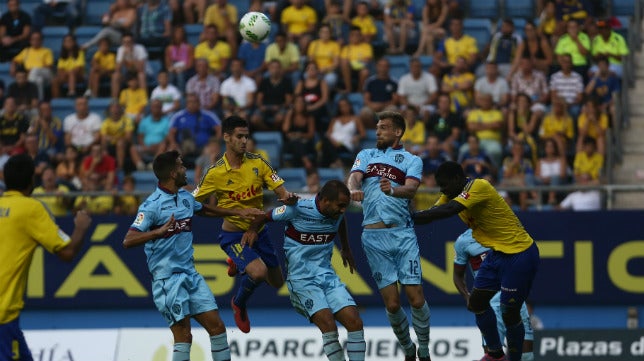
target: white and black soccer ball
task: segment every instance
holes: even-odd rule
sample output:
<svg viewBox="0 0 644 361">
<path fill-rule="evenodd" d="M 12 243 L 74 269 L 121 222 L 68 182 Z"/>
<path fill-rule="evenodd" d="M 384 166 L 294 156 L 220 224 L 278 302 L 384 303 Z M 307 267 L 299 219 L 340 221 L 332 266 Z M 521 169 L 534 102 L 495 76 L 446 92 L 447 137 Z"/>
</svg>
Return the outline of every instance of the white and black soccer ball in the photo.
<svg viewBox="0 0 644 361">
<path fill-rule="evenodd" d="M 239 23 L 239 30 L 242 37 L 248 41 L 253 42 L 260 42 L 264 40 L 269 36 L 271 29 L 271 21 L 266 15 L 260 12 L 247 12 L 241 19 Z"/>
</svg>

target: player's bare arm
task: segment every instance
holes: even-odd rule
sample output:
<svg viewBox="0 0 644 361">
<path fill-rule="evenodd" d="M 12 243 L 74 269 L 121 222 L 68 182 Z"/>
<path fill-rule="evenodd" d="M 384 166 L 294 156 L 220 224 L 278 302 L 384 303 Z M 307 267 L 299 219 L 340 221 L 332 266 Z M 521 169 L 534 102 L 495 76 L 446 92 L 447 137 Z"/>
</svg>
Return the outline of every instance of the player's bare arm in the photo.
<svg viewBox="0 0 644 361">
<path fill-rule="evenodd" d="M 265 213 L 263 211 L 259 214 L 255 215 L 253 220 L 250 224 L 248 230 L 244 234 L 240 242 L 241 246 L 243 247 L 247 245 L 252 248 L 255 242 L 258 238 L 258 232 L 268 221 L 272 212 L 272 210 Z"/>
<path fill-rule="evenodd" d="M 274 191 L 278 198 L 278 200 L 286 205 L 292 205 L 296 204 L 299 197 L 296 193 L 290 192 L 282 185 L 278 186 Z"/>
<path fill-rule="evenodd" d="M 344 268 L 348 267 L 351 273 L 353 274 L 356 268 L 354 259 L 350 248 L 347 229 L 345 217 L 344 219 L 343 217 L 339 225 L 338 234 L 340 239 L 341 247 L 341 254 L 343 262 Z"/>
<path fill-rule="evenodd" d="M 197 215 L 209 217 L 219 217 L 236 216 L 252 220 L 258 215 L 264 214 L 264 212 L 256 208 L 237 209 L 233 209 L 223 208 L 219 206 L 215 206 L 206 204 L 203 204 L 203 208 L 198 212 L 196 212 Z"/>
<path fill-rule="evenodd" d="M 414 198 L 420 183 L 418 180 L 410 178 L 406 179 L 404 185 L 397 187 L 393 187 L 390 180 L 381 177 L 380 182 L 380 187 L 381 191 L 393 197 L 400 198 L 410 199 Z"/>
<path fill-rule="evenodd" d="M 448 203 L 422 211 L 414 213 L 413 217 L 415 224 L 427 224 L 435 220 L 447 218 L 451 216 L 456 215 L 467 208 L 457 201 L 452 200 L 448 202 Z"/>
<path fill-rule="evenodd" d="M 142 245 L 149 241 L 158 239 L 164 236 L 169 229 L 174 225 L 175 219 L 173 214 L 168 221 L 160 227 L 151 231 L 143 232 L 131 229 L 128 231 L 123 242 L 123 246 L 126 248 L 130 248 Z"/>
<path fill-rule="evenodd" d="M 352 172 L 348 178 L 347 185 L 350 191 L 351 195 L 351 201 L 360 201 L 364 200 L 364 193 L 362 187 L 363 173 L 359 172 Z"/>
<path fill-rule="evenodd" d="M 458 291 L 464 298 L 467 304 L 469 301 L 470 294 L 466 284 L 465 277 L 465 272 L 466 268 L 464 265 L 454 264 L 453 282 Z"/>
<path fill-rule="evenodd" d="M 85 210 L 79 210 L 76 214 L 74 220 L 75 227 L 71 237 L 71 241 L 66 246 L 59 250 L 56 254 L 61 260 L 68 262 L 72 261 L 73 259 L 79 252 L 83 243 L 83 240 L 91 223 L 91 218 Z"/>
</svg>

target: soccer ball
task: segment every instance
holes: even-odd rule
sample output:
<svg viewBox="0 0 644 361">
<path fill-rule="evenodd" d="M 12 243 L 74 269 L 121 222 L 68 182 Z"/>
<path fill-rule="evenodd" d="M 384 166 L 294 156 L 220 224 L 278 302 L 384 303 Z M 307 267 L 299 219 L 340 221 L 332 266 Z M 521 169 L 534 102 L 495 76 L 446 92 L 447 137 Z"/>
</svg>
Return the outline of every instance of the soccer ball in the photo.
<svg viewBox="0 0 644 361">
<path fill-rule="evenodd" d="M 239 23 L 239 31 L 243 38 L 251 42 L 260 42 L 267 38 L 270 33 L 271 27 L 271 21 L 266 15 L 260 12 L 247 12 L 241 19 Z"/>
</svg>

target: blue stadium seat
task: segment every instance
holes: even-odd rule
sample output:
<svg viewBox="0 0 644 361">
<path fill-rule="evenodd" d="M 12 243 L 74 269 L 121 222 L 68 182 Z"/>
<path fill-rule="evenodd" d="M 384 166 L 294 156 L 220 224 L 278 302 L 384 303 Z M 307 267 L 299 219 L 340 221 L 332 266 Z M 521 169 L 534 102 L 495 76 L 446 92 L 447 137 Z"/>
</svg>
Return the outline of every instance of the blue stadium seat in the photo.
<svg viewBox="0 0 644 361">
<path fill-rule="evenodd" d="M 156 184 L 157 186 L 158 181 L 156 177 L 152 171 L 135 171 L 131 174 L 135 181 L 135 188 L 137 191 L 152 192 L 156 189 Z"/>
<path fill-rule="evenodd" d="M 67 98 L 55 98 L 50 101 L 53 115 L 59 117 L 62 121 L 66 116 L 71 114 L 75 112 L 75 100 Z"/>
<path fill-rule="evenodd" d="M 264 131 L 262 132 L 257 132 L 253 133 L 253 137 L 256 143 L 256 148 L 266 151 L 269 157 L 269 161 L 273 167 L 279 168 L 281 166 L 282 156 L 282 146 L 283 142 L 281 132 L 275 131 Z"/>
<path fill-rule="evenodd" d="M 31 16 L 33 15 L 35 8 L 42 4 L 42 1 L 34 2 L 29 2 L 21 1 L 19 7 L 19 8 L 27 13 Z M 4 5 L 1 10 L 2 10 L 3 15 L 6 11 L 6 5 Z M 6 3 L 6 1 L 3 1 L 3 4 L 7 4 Z"/>
<path fill-rule="evenodd" d="M 612 11 L 612 15 L 617 16 L 627 16 L 632 17 L 635 12 L 635 5 L 634 1 L 640 1 L 638 0 L 611 0 Z"/>
<path fill-rule="evenodd" d="M 89 101 L 89 107 L 90 111 L 94 112 L 100 115 L 100 116 L 104 116 L 106 113 L 108 107 L 112 100 L 111 98 L 90 98 Z"/>
<path fill-rule="evenodd" d="M 415 19 L 418 20 L 422 20 L 422 12 L 424 7 L 426 3 L 426 0 L 412 0 L 412 4 L 414 8 Z"/>
<path fill-rule="evenodd" d="M 278 144 L 281 147 L 283 143 L 282 133 L 278 131 L 258 131 L 254 132 L 252 136 L 257 144 L 274 143 Z"/>
<path fill-rule="evenodd" d="M 524 28 L 527 22 L 525 18 L 515 18 L 511 19 L 513 20 L 515 31 L 519 36 L 524 37 Z"/>
<path fill-rule="evenodd" d="M 158 85 L 157 80 L 157 75 L 164 66 L 162 60 L 158 59 L 153 60 L 148 60 L 147 65 L 146 73 L 147 77 L 147 85 L 150 90 Z"/>
<path fill-rule="evenodd" d="M 366 132 L 366 137 L 360 143 L 360 149 L 375 148 L 376 144 L 376 131 L 373 129 L 367 129 Z"/>
<path fill-rule="evenodd" d="M 60 55 L 60 51 L 62 46 L 63 38 L 69 33 L 69 29 L 64 26 L 45 26 L 42 31 L 43 37 L 43 46 L 47 48 L 51 49 L 54 55 L 55 63 Z"/>
<path fill-rule="evenodd" d="M 498 0 L 469 0 L 469 7 L 468 5 L 469 12 L 469 16 L 475 18 L 482 18 L 495 19 L 499 18 L 499 5 Z"/>
<path fill-rule="evenodd" d="M 490 21 L 486 19 L 478 19 L 468 18 L 463 21 L 464 33 L 469 35 L 476 39 L 478 49 L 483 50 L 490 40 L 491 36 L 490 29 Z"/>
<path fill-rule="evenodd" d="M 419 58 L 421 62 L 423 69 L 426 70 L 432 65 L 433 61 L 433 57 L 428 55 L 423 55 L 419 57 Z"/>
<path fill-rule="evenodd" d="M 390 76 L 396 80 L 399 81 L 402 76 L 403 75 L 409 72 L 409 56 L 405 55 L 388 55 L 384 57 L 389 61 L 390 65 Z"/>
<path fill-rule="evenodd" d="M 285 180 L 284 187 L 290 191 L 295 191 L 303 189 L 306 185 L 306 171 L 302 168 L 280 168 L 278 171 L 279 176 Z"/>
<path fill-rule="evenodd" d="M 78 44 L 81 45 L 87 42 L 93 38 L 102 28 L 101 26 L 93 26 L 84 25 L 86 26 L 81 26 L 75 29 L 75 34 Z"/>
<path fill-rule="evenodd" d="M 514 18 L 518 18 L 529 19 L 533 18 L 535 14 L 533 0 L 503 0 L 504 14 L 505 17 Z"/>
<path fill-rule="evenodd" d="M 348 99 L 352 106 L 353 110 L 355 114 L 359 114 L 364 105 L 364 101 L 362 93 L 354 92 L 355 93 L 350 93 L 346 95 Z"/>
<path fill-rule="evenodd" d="M 199 43 L 199 39 L 203 30 L 203 25 L 201 24 L 188 24 L 184 25 L 186 35 L 188 43 L 189 43 L 194 46 L 195 46 Z"/>
<path fill-rule="evenodd" d="M 250 0 L 229 0 L 228 3 L 233 5 L 237 8 L 239 20 L 246 13 L 248 12 L 250 4 Z"/>
<path fill-rule="evenodd" d="M 188 183 L 189 184 L 193 184 L 197 185 L 197 183 L 201 180 L 194 179 L 195 177 L 195 170 L 193 169 L 189 169 L 187 170 L 186 171 L 186 175 Z"/>
<path fill-rule="evenodd" d="M 616 17 L 622 25 L 621 27 L 613 30 L 621 35 L 622 35 L 625 41 L 629 42 L 629 31 L 631 19 L 630 16 L 616 16 Z"/>
<path fill-rule="evenodd" d="M 333 180 L 338 180 L 344 182 L 345 178 L 345 174 L 343 168 L 318 168 L 318 172 L 320 180 L 320 184 L 322 185 L 328 181 Z"/>
<path fill-rule="evenodd" d="M 83 25 L 102 25 L 102 19 L 103 15 L 109 12 L 109 8 L 113 2 L 109 0 L 93 0 L 87 4 L 86 9 L 86 13 L 83 19 Z"/>
<path fill-rule="evenodd" d="M 379 20 L 376 20 L 375 22 L 377 30 L 377 33 L 374 40 L 372 42 L 372 46 L 375 48 L 382 48 L 386 46 L 386 44 L 384 40 L 384 25 L 383 21 Z"/>
<path fill-rule="evenodd" d="M 6 62 L 4 63 L 0 63 L 0 78 L 3 82 L 5 87 L 5 94 L 7 90 L 9 85 L 14 82 L 14 80 L 12 76 L 11 78 L 10 71 L 10 62 Z"/>
</svg>

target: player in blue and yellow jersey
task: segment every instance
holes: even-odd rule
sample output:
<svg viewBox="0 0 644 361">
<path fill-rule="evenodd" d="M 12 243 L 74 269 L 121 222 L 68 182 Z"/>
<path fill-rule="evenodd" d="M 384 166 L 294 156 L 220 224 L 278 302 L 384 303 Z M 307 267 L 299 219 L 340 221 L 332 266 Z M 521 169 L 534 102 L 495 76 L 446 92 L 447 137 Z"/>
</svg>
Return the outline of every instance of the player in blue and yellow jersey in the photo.
<svg viewBox="0 0 644 361">
<path fill-rule="evenodd" d="M 92 221 L 85 211 L 78 211 L 74 219 L 75 228 L 70 237 L 58 227 L 43 203 L 30 197 L 34 183 L 35 164 L 29 155 L 23 154 L 11 157 L 4 166 L 4 180 L 7 190 L 0 198 L 0 229 L 2 233 L 0 240 L 0 308 L 0 360 L 33 360 L 32 356 L 19 325 L 19 317 L 24 304 L 24 296 L 32 257 L 37 246 L 41 245 L 48 251 L 55 254 L 64 261 L 71 261 L 81 248 L 84 237 Z"/>
<path fill-rule="evenodd" d="M 409 207 L 419 185 L 422 171 L 422 162 L 420 158 L 404 150 L 400 140 L 405 131 L 405 121 L 401 114 L 394 112 L 383 112 L 378 114 L 379 119 L 376 130 L 377 141 L 375 149 L 365 149 L 359 152 L 352 168 L 348 183 L 353 201 L 362 201 L 364 217 L 363 223 L 362 244 L 372 273 L 385 304 L 388 318 L 398 340 L 405 351 L 405 360 L 416 360 L 416 347 L 410 337 L 407 315 L 401 307 L 398 283 L 402 285 L 411 306 L 412 324 L 418 339 L 418 356 L 421 361 L 430 360 L 429 349 L 429 328 L 430 310 L 423 293 L 419 248 Z"/>
<path fill-rule="evenodd" d="M 456 287 L 459 292 L 465 299 L 467 304 L 470 294 L 465 279 L 465 271 L 468 267 L 473 277 L 477 275 L 482 262 L 488 254 L 489 249 L 484 247 L 475 240 L 472 234 L 472 230 L 469 229 L 459 236 L 454 244 L 455 254 L 453 280 Z M 525 337 L 523 345 L 523 353 L 521 361 L 534 361 L 533 348 L 533 333 L 527 308 L 524 302 L 521 308 L 521 316 L 525 330 Z M 499 335 L 502 342 L 505 338 L 506 332 L 502 317 L 500 299 L 501 293 L 497 292 L 494 297 L 490 300 L 490 304 L 495 313 Z M 484 348 L 486 347 L 484 342 Z"/>
<path fill-rule="evenodd" d="M 279 200 L 292 205 L 297 201 L 297 196 L 287 191 L 283 184 L 284 182 L 266 160 L 256 154 L 246 152 L 246 144 L 249 138 L 249 129 L 247 121 L 237 116 L 230 116 L 224 120 L 222 127 L 226 150 L 223 156 L 207 170 L 193 194 L 200 201 L 215 195 L 219 207 L 231 209 L 263 208 L 263 187 L 275 192 Z M 231 303 L 237 325 L 242 332 L 246 333 L 250 332 L 250 323 L 246 309 L 246 303 L 256 288 L 265 281 L 275 288 L 282 287 L 284 281 L 278 258 L 265 229 L 259 232 L 259 240 L 251 247 L 245 247 L 240 243 L 244 234 L 248 229 L 251 221 L 235 216 L 226 216 L 218 240 L 222 248 L 229 256 L 229 275 L 234 276 L 239 269 L 242 274 L 239 288 Z"/>
<path fill-rule="evenodd" d="M 182 361 L 190 359 L 191 333 L 190 317 L 193 317 L 206 329 L 210 336 L 213 361 L 230 361 L 230 352 L 226 335 L 226 330 L 218 312 L 217 304 L 203 277 L 195 269 L 193 255 L 192 217 L 195 213 L 207 216 L 238 216 L 253 219 L 255 215 L 264 213 L 256 209 L 233 210 L 209 206 L 196 201 L 190 192 L 181 188 L 187 184 L 186 169 L 177 150 L 159 154 L 154 160 L 153 165 L 154 172 L 159 181 L 158 187 L 139 207 L 138 213 L 123 242 L 125 248 L 144 245 L 149 270 L 152 276 L 152 291 L 155 304 L 169 325 L 174 337 L 173 361 Z"/>
<path fill-rule="evenodd" d="M 339 339 L 336 319 L 348 330 L 347 351 L 350 361 L 362 361 L 365 357 L 366 346 L 364 338 L 363 324 L 354 301 L 332 267 L 331 261 L 336 233 L 340 240 L 343 263 L 353 273 L 355 265 L 349 245 L 346 225 L 343 215 L 350 202 L 350 193 L 345 184 L 337 180 L 331 180 L 325 184 L 315 198 L 300 200 L 293 206 L 281 206 L 270 211 L 263 217 L 258 217 L 251 225 L 241 242 L 252 244 L 257 237 L 256 230 L 267 221 L 286 221 L 284 245 L 287 261 L 287 286 L 289 290 L 291 302 L 297 312 L 303 315 L 318 327 L 322 333 L 323 349 L 329 361 L 346 361 Z"/>
<path fill-rule="evenodd" d="M 414 214 L 414 220 L 419 224 L 425 224 L 435 220 L 449 217 L 457 214 L 472 230 L 474 238 L 483 246 L 491 249 L 481 264 L 468 301 L 468 309 L 476 315 L 477 324 L 483 335 L 488 349 L 481 361 L 507 360 L 503 351 L 497 327 L 495 314 L 490 305 L 490 301 L 500 289 L 501 293 L 500 297 L 502 318 L 505 325 L 510 361 L 521 361 L 525 331 L 521 317 L 521 308 L 529 293 L 539 265 L 539 251 L 534 241 L 502 197 L 489 182 L 483 179 L 467 179 L 460 164 L 450 161 L 442 164 L 435 174 L 436 181 L 443 194 L 435 207 Z"/>
</svg>

